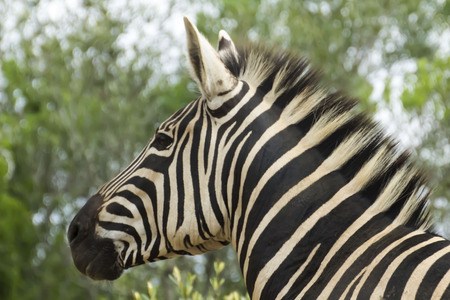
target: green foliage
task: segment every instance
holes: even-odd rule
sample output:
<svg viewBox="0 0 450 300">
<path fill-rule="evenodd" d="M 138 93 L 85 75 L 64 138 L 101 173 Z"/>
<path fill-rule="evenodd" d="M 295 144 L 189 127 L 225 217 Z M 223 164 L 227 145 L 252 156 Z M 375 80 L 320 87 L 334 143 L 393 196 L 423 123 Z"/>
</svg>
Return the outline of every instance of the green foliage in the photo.
<svg viewBox="0 0 450 300">
<path fill-rule="evenodd" d="M 221 299 L 226 300 L 249 300 L 250 298 L 248 294 L 242 295 L 239 291 L 235 290 L 234 291 L 224 290 L 224 284 L 225 280 L 221 274 L 224 270 L 226 266 L 225 262 L 216 259 L 213 265 L 214 267 L 214 273 L 210 279 L 210 286 L 207 293 L 203 296 L 201 292 L 196 287 L 195 282 L 197 275 L 189 272 L 182 274 L 177 266 L 174 267 L 172 273 L 169 277 L 176 288 L 177 293 L 176 297 L 181 300 L 201 300 L 205 299 L 210 300 L 217 300 Z M 135 300 L 151 300 L 164 299 L 164 297 L 158 296 L 158 290 L 151 282 L 147 282 L 147 294 L 136 292 L 132 293 Z"/>
<path fill-rule="evenodd" d="M 31 213 L 19 200 L 9 196 L 5 193 L 0 192 L 0 210 L 2 213 L 2 218 L 0 218 L 0 257 L 2 257 L 2 262 L 0 265 L 0 286 L 3 286 L 0 290 L 0 298 L 5 299 L 16 299 L 26 291 L 26 287 L 23 286 L 23 278 L 27 276 L 28 264 L 32 261 L 34 254 L 33 247 L 37 238 L 35 229 L 31 221 Z"/>
<path fill-rule="evenodd" d="M 438 120 L 449 119 L 450 109 L 449 99 L 447 98 L 450 93 L 450 87 L 448 84 L 450 80 L 450 75 L 448 71 L 450 68 L 450 56 L 445 58 L 439 57 L 435 57 L 431 60 L 425 57 L 417 60 L 417 71 L 408 75 L 406 78 L 406 85 L 408 88 L 404 89 L 401 98 L 404 107 L 409 110 L 422 110 L 424 105 L 431 102 L 435 107 L 436 116 Z"/>
</svg>

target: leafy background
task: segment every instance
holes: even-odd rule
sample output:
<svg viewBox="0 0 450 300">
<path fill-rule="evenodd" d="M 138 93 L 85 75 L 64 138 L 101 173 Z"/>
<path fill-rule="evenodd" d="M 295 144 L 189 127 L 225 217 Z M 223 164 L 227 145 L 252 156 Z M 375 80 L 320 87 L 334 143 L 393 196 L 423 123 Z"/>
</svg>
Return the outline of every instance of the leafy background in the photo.
<svg viewBox="0 0 450 300">
<path fill-rule="evenodd" d="M 272 0 L 164 1 L 114 1 L 0 0 L 0 228 L 0 299 L 131 299 L 134 291 L 146 292 L 146 281 L 155 286 L 161 299 L 176 299 L 180 297 L 169 277 L 175 265 L 184 272 L 195 274 L 195 290 L 205 297 L 212 294 L 213 286 L 208 280 L 218 274 L 213 266 L 217 258 L 227 263 L 221 274 L 223 294 L 236 290 L 243 295 L 245 290 L 233 250 L 229 247 L 207 255 L 169 260 L 132 269 L 115 282 L 94 282 L 82 276 L 73 266 L 65 235 L 68 224 L 76 212 L 96 189 L 127 165 L 152 136 L 157 124 L 197 96 L 195 86 L 187 76 L 182 16 L 189 15 L 209 40 L 215 43 L 219 29 L 226 29 L 237 43 L 260 42 L 294 50 L 306 56 L 320 69 L 332 89 L 341 89 L 362 99 L 361 109 L 367 110 L 398 138 L 402 147 L 410 148 L 419 163 L 429 171 L 432 184 L 437 186 L 432 200 L 437 232 L 450 238 L 450 87 L 450 2 L 443 0 L 360 1 L 342 0 L 306 1 Z M 189 275 L 184 274 L 181 280 L 188 280 Z"/>
</svg>

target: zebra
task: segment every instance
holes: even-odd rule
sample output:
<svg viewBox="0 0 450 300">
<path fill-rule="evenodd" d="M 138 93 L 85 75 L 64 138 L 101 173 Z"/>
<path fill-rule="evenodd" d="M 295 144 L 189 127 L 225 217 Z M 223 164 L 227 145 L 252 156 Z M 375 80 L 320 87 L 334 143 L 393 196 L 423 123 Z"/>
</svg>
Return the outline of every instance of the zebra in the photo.
<svg viewBox="0 0 450 300">
<path fill-rule="evenodd" d="M 431 232 L 427 175 L 416 166 L 409 153 L 403 150 L 369 117 L 357 109 L 357 100 L 326 88 L 321 82 L 320 75 L 307 60 L 292 52 L 256 45 L 237 48 L 226 31 L 219 31 L 218 50 L 214 49 L 188 18 L 184 18 L 190 72 L 201 92 L 199 97 L 177 112 L 159 126 L 154 136 L 132 163 L 91 197 L 72 220 L 68 230 L 68 238 L 74 262 L 79 271 L 95 280 L 115 280 L 126 268 L 183 255 L 195 255 L 218 249 L 231 243 L 236 252 L 248 292 L 252 299 L 401 299 L 450 299 L 450 242 Z"/>
</svg>

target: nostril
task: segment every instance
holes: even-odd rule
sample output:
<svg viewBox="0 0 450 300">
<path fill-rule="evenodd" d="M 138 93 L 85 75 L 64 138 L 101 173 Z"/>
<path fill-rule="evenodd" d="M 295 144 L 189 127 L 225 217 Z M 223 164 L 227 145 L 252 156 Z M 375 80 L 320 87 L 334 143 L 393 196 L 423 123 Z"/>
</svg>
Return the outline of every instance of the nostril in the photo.
<svg viewBox="0 0 450 300">
<path fill-rule="evenodd" d="M 79 226 L 77 222 L 72 222 L 69 227 L 68 234 L 68 238 L 69 242 L 71 242 L 75 240 L 79 234 Z"/>
<path fill-rule="evenodd" d="M 67 235 L 68 240 L 72 247 L 77 247 L 78 244 L 83 243 L 83 241 L 90 237 L 93 238 L 94 236 L 95 225 L 97 218 L 99 208 L 103 203 L 103 197 L 98 195 L 93 195 L 86 203 L 74 217 L 68 228 Z"/>
</svg>

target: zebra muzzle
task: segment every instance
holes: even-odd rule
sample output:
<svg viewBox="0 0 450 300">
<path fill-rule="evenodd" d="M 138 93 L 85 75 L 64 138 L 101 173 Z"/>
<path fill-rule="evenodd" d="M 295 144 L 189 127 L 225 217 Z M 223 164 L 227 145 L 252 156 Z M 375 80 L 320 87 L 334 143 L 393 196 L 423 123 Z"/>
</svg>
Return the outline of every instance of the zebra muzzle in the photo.
<svg viewBox="0 0 450 300">
<path fill-rule="evenodd" d="M 97 237 L 95 231 L 98 209 L 102 203 L 102 198 L 96 194 L 90 199 L 74 218 L 71 223 L 68 230 L 68 239 L 74 263 L 78 270 L 85 275 L 95 280 L 113 280 L 119 278 L 123 271 L 123 268 L 119 260 L 119 256 L 111 239 Z"/>
</svg>

